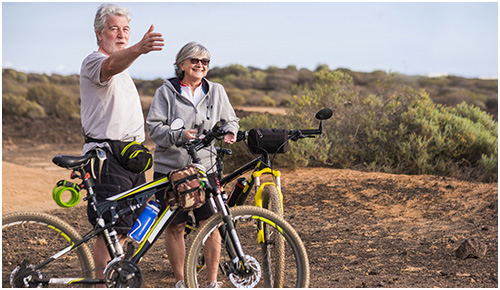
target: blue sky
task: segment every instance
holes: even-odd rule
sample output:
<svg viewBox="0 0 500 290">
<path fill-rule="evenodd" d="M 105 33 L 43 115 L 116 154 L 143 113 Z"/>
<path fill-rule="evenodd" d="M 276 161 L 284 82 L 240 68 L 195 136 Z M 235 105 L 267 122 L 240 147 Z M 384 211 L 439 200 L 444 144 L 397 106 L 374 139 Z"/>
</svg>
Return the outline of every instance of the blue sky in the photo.
<svg viewBox="0 0 500 290">
<path fill-rule="evenodd" d="M 282 68 L 292 65 L 313 70 L 320 64 L 327 64 L 331 69 L 348 68 L 355 71 L 370 72 L 377 70 L 413 75 L 433 75 L 448 74 L 466 77 L 498 77 L 498 3 L 435 2 L 318 2 L 312 3 L 295 2 L 110 2 L 130 8 L 132 13 L 130 45 L 136 43 L 153 23 L 156 31 L 162 33 L 165 39 L 165 50 L 141 56 L 129 70 L 134 78 L 148 79 L 165 78 L 173 75 L 173 63 L 177 52 L 186 42 L 195 41 L 207 46 L 212 55 L 211 67 L 239 64 L 265 69 L 273 65 Z M 81 62 L 85 56 L 97 49 L 93 25 L 95 11 L 102 2 L 2 2 L 2 67 L 27 72 L 68 75 L 79 74 Z"/>
</svg>

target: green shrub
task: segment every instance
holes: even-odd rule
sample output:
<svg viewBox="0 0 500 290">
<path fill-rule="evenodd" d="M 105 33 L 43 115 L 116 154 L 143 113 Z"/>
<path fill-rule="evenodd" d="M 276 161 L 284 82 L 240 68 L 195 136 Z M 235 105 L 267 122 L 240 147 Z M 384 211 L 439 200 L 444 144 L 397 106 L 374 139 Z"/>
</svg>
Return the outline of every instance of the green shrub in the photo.
<svg viewBox="0 0 500 290">
<path fill-rule="evenodd" d="M 27 100 L 24 96 L 8 94 L 2 94 L 2 115 L 7 116 L 28 117 L 33 119 L 45 117 L 46 116 L 45 111 L 42 106 L 34 102 Z"/>
<path fill-rule="evenodd" d="M 497 122 L 488 114 L 473 106 L 463 103 L 453 108 L 435 104 L 425 91 L 399 85 L 390 75 L 379 84 L 379 94 L 363 96 L 352 87 L 352 81 L 347 74 L 321 71 L 317 75 L 317 82 L 313 89 L 291 103 L 296 116 L 307 112 L 307 116 L 324 106 L 332 107 L 335 113 L 334 120 L 325 121 L 325 128 L 330 146 L 328 163 L 339 168 L 362 168 L 368 170 L 412 174 L 433 174 L 485 181 L 497 181 Z"/>
<path fill-rule="evenodd" d="M 276 101 L 272 98 L 266 95 L 261 98 L 258 104 L 259 106 L 266 107 L 275 107 L 276 105 Z"/>
<path fill-rule="evenodd" d="M 293 97 L 290 102 L 289 114 L 285 116 L 262 114 L 254 114 L 242 119 L 240 125 L 245 130 L 252 128 L 304 128 L 304 126 L 316 127 L 318 123 L 314 118 L 316 111 L 328 106 L 334 110 L 333 118 L 323 123 L 325 133 L 323 137 L 290 143 L 290 153 L 276 156 L 275 165 L 289 167 L 306 166 L 310 164 L 332 166 L 338 168 L 349 168 L 407 174 L 433 174 L 488 182 L 497 180 L 497 139 L 497 122 L 488 114 L 474 106 L 463 103 L 455 107 L 448 107 L 434 103 L 425 90 L 402 86 L 397 82 L 398 75 L 389 74 L 377 84 L 377 94 L 364 95 L 353 84 L 353 80 L 347 73 L 322 70 L 316 73 L 316 82 L 314 86 L 305 89 L 302 95 Z M 235 163 L 251 160 L 247 148 L 238 144 L 234 155 L 239 157 Z"/>
<path fill-rule="evenodd" d="M 44 108 L 45 112 L 48 116 L 52 116 L 65 118 L 74 117 L 78 117 L 79 113 L 79 107 L 71 97 L 64 91 L 57 86 L 52 84 L 38 84 L 30 88 L 27 93 L 26 99 L 30 101 L 38 104 Z"/>
</svg>

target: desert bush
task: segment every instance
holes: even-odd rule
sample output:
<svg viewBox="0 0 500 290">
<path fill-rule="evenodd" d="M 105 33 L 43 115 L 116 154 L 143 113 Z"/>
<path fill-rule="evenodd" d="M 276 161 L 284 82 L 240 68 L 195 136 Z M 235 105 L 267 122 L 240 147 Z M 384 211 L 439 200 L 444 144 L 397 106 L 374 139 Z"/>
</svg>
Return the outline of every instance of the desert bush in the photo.
<svg viewBox="0 0 500 290">
<path fill-rule="evenodd" d="M 285 90 L 290 89 L 290 87 L 294 84 L 298 82 L 298 74 L 292 74 L 279 71 L 277 72 L 269 73 L 266 78 L 265 85 L 265 89 L 268 90 Z"/>
<path fill-rule="evenodd" d="M 330 69 L 328 65 L 326 64 L 320 64 L 316 67 L 315 72 L 326 71 L 330 71 Z"/>
<path fill-rule="evenodd" d="M 44 108 L 45 112 L 48 116 L 61 117 L 61 118 L 78 117 L 79 115 L 79 107 L 76 102 L 72 99 L 70 95 L 57 86 L 52 84 L 38 84 L 30 88 L 27 93 L 26 99 L 30 101 L 38 104 Z"/>
<path fill-rule="evenodd" d="M 232 105 L 235 106 L 243 105 L 243 104 L 251 106 L 275 106 L 276 104 L 275 100 L 269 97 L 262 91 L 253 89 L 247 90 L 242 90 L 237 88 L 231 87 L 226 87 L 226 91 Z"/>
<path fill-rule="evenodd" d="M 353 79 L 346 73 L 322 70 L 316 73 L 316 84 L 299 96 L 295 96 L 290 102 L 289 114 L 285 116 L 259 115 L 251 115 L 241 120 L 242 129 L 265 127 L 270 128 L 303 128 L 306 124 L 315 127 L 318 123 L 314 118 L 316 112 L 324 107 L 331 107 L 334 112 L 333 118 L 324 122 L 325 138 L 292 142 L 289 153 L 276 156 L 275 165 L 292 167 L 320 164 L 340 168 L 347 168 L 408 174 L 431 174 L 490 182 L 497 180 L 497 122 L 478 107 L 462 103 L 454 108 L 434 103 L 425 90 L 401 86 L 392 74 L 388 74 L 386 80 L 379 82 L 376 94 L 361 95 L 359 89 L 353 85 Z M 246 153 L 246 160 L 251 160 L 245 148 L 239 148 L 235 155 L 239 157 Z"/>
<path fill-rule="evenodd" d="M 27 75 L 28 83 L 32 84 L 43 83 L 47 84 L 50 83 L 50 80 L 47 74 L 43 73 L 45 74 L 28 73 Z"/>
<path fill-rule="evenodd" d="M 2 78 L 2 93 L 5 94 L 21 95 L 25 95 L 27 91 L 27 87 L 23 84 L 22 84 L 15 80 L 10 78 Z"/>
<path fill-rule="evenodd" d="M 454 108 L 435 104 L 424 90 L 401 86 L 396 82 L 392 82 L 390 78 L 379 84 L 378 94 L 362 95 L 352 85 L 352 80 L 347 74 L 321 71 L 317 75 L 317 84 L 310 90 L 290 104 L 295 115 L 309 115 L 324 106 L 332 107 L 335 113 L 334 120 L 325 121 L 325 129 L 329 145 L 328 164 L 340 168 L 360 168 L 368 170 L 410 174 L 433 174 L 485 181 L 497 180 L 496 158 L 497 154 L 497 122 L 492 119 L 490 115 L 473 106 L 463 103 Z"/>
<path fill-rule="evenodd" d="M 20 72 L 13 69 L 2 69 L 2 78 L 5 79 L 9 79 L 14 80 L 19 83 L 23 84 L 27 83 L 28 78 L 27 77 L 26 73 Z"/>
<path fill-rule="evenodd" d="M 42 106 L 34 102 L 28 100 L 23 96 L 19 95 L 7 94 L 2 94 L 2 114 L 5 116 L 28 117 L 32 119 L 46 117 L 45 111 Z"/>
<path fill-rule="evenodd" d="M 258 106 L 267 107 L 275 107 L 276 105 L 276 100 L 266 95 L 259 100 L 258 105 Z"/>
<path fill-rule="evenodd" d="M 152 81 L 148 81 L 139 79 L 134 79 L 134 83 L 136 86 L 138 91 L 141 96 L 154 96 L 155 91 L 164 83 L 164 79 L 158 78 Z"/>
<path fill-rule="evenodd" d="M 207 78 L 209 79 L 218 78 L 223 79 L 227 76 L 229 75 L 240 76 L 246 76 L 248 73 L 248 69 L 241 65 L 238 65 L 234 64 L 236 65 L 231 65 L 223 68 L 219 67 L 210 68 L 209 73 L 208 71 Z"/>
<path fill-rule="evenodd" d="M 246 98 L 245 94 L 240 91 L 242 90 L 236 89 L 230 89 L 227 91 L 228 97 L 230 102 L 233 107 L 240 106 L 246 103 Z"/>
<path fill-rule="evenodd" d="M 52 74 L 49 78 L 50 83 L 62 85 L 66 85 L 79 86 L 79 75 L 74 75 L 64 76 L 57 74 Z"/>
<path fill-rule="evenodd" d="M 257 89 L 264 89 L 265 85 L 266 79 L 267 74 L 261 70 L 256 69 L 252 69 L 251 73 L 250 71 L 250 76 L 254 81 L 254 88 Z"/>
<path fill-rule="evenodd" d="M 314 84 L 315 80 L 314 74 L 312 71 L 305 69 L 301 69 L 300 71 L 299 69 L 298 80 L 298 85 L 308 85 L 310 86 Z"/>
<path fill-rule="evenodd" d="M 232 86 L 236 87 L 236 88 L 244 90 L 248 89 L 252 89 L 258 87 L 257 81 L 249 77 L 241 77 L 237 78 L 234 78 L 231 82 Z"/>
</svg>

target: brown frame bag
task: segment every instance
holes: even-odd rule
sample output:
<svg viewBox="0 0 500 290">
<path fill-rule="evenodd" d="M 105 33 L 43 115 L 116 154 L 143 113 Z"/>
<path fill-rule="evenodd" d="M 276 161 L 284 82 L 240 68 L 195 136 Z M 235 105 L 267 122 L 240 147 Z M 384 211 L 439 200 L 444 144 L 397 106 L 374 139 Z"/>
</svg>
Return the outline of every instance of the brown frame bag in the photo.
<svg viewBox="0 0 500 290">
<path fill-rule="evenodd" d="M 171 194 L 167 194 L 168 198 L 168 202 L 172 207 L 175 203 L 180 208 L 186 211 L 192 210 L 201 207 L 205 202 L 205 191 L 202 182 L 201 183 L 198 169 L 195 165 L 191 164 L 183 168 L 171 171 L 168 175 L 169 180 L 172 186 L 172 191 L 173 197 Z"/>
</svg>

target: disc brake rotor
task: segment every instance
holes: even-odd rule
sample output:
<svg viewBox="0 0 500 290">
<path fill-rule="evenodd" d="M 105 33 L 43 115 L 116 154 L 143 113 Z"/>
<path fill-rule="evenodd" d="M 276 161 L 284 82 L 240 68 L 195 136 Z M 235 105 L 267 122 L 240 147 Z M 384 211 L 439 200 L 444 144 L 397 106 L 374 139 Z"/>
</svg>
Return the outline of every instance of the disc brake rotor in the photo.
<svg viewBox="0 0 500 290">
<path fill-rule="evenodd" d="M 40 271 L 35 269 L 35 265 L 27 265 L 24 261 L 22 265 L 18 265 L 12 272 L 10 276 L 10 283 L 13 288 L 39 288 L 43 285 L 40 283 L 36 284 L 33 280 L 34 277 L 37 277 L 38 279 L 42 279 L 42 275 Z"/>
<path fill-rule="evenodd" d="M 253 270 L 253 274 L 249 275 L 241 276 L 235 273 L 229 274 L 229 277 L 234 286 L 238 288 L 251 288 L 255 287 L 260 280 L 262 274 L 261 267 L 258 261 L 253 257 L 246 255 L 245 258 L 249 267 Z M 233 261 L 236 266 L 237 270 L 241 270 L 241 264 L 237 256 Z"/>
</svg>

